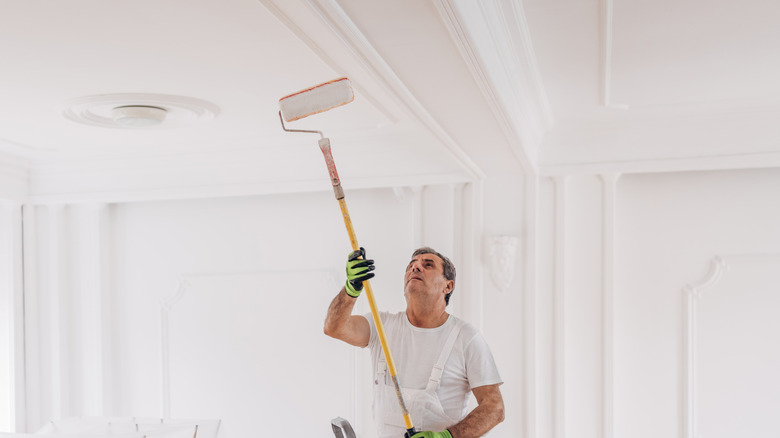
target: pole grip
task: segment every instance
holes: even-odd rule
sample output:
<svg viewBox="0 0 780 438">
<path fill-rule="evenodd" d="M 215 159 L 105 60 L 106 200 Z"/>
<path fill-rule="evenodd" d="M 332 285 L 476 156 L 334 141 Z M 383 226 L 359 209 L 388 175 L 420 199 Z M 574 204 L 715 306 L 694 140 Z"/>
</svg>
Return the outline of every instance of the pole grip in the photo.
<svg viewBox="0 0 780 438">
<path fill-rule="evenodd" d="M 340 181 L 336 167 L 332 156 L 330 142 L 328 138 L 322 138 L 318 140 L 318 144 L 324 156 L 328 171 L 331 183 L 335 189 L 336 186 L 340 186 Z"/>
</svg>

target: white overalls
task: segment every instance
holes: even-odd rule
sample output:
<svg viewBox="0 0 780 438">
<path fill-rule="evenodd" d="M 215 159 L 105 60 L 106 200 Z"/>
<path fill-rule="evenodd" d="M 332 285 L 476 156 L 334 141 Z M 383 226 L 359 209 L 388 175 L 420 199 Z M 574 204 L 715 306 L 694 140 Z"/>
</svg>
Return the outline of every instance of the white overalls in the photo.
<svg viewBox="0 0 780 438">
<path fill-rule="evenodd" d="M 405 403 L 411 417 L 414 426 L 417 431 L 441 431 L 455 424 L 464 418 L 467 413 L 467 408 L 462 412 L 459 418 L 451 418 L 444 412 L 442 405 L 436 392 L 439 386 L 441 376 L 446 362 L 450 355 L 457 337 L 460 332 L 463 322 L 457 319 L 451 328 L 439 357 L 431 372 L 426 388 L 420 389 L 401 388 Z M 374 417 L 380 438 L 403 438 L 406 430 L 394 385 L 387 369 L 387 364 L 383 356 L 378 362 L 375 370 L 374 407 Z M 402 386 L 404 381 L 399 381 Z"/>
</svg>

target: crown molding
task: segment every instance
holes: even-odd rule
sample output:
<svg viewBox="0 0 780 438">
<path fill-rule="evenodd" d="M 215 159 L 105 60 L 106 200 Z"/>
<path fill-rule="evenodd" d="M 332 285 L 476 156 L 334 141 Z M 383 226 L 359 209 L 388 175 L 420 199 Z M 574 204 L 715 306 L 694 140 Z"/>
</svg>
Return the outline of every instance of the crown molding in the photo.
<svg viewBox="0 0 780 438">
<path fill-rule="evenodd" d="M 515 153 L 525 169 L 537 169 L 538 152 L 543 134 L 552 126 L 553 119 L 541 78 L 530 36 L 529 30 L 521 1 L 507 0 L 492 2 L 477 2 L 454 0 L 436 0 L 435 4 L 454 41 L 491 109 L 495 114 L 504 133 L 514 146 Z"/>
<path fill-rule="evenodd" d="M 614 409 L 614 379 L 614 341 L 615 337 L 614 318 L 616 255 L 616 230 L 617 184 L 621 175 L 617 173 L 599 175 L 602 185 L 602 288 L 602 368 L 601 372 L 602 382 L 601 406 L 602 410 L 601 433 L 601 438 L 613 438 L 615 426 Z"/>
<path fill-rule="evenodd" d="M 439 140 L 446 150 L 473 179 L 482 179 L 486 176 L 484 172 L 455 140 L 450 136 L 419 101 L 369 41 L 336 0 L 301 0 L 301 2 L 285 2 L 278 0 L 259 0 L 263 5 L 283 23 L 324 62 L 340 74 L 350 76 L 353 86 L 389 119 L 395 121 L 399 119 L 388 106 L 395 105 L 407 116 L 421 124 L 424 128 Z M 312 26 L 302 27 L 301 9 L 293 10 L 299 3 L 304 4 L 308 14 L 316 17 L 314 21 L 306 21 Z M 383 103 L 382 99 L 377 96 L 385 92 L 392 102 Z M 334 37 L 340 44 L 341 51 L 335 50 L 336 46 L 332 41 Z M 323 47 L 326 44 L 331 44 L 326 51 Z M 321 42 L 330 37 L 331 42 Z M 294 12 L 296 20 L 290 19 Z"/>
<path fill-rule="evenodd" d="M 439 124 L 402 81 L 349 17 L 336 0 L 307 0 L 307 2 L 331 28 L 348 47 L 374 79 L 390 92 L 393 97 L 400 102 L 410 115 L 425 126 L 434 136 L 440 140 L 450 153 L 474 179 L 483 179 L 486 175 L 461 147 Z"/>
<path fill-rule="evenodd" d="M 503 107 L 500 99 L 489 78 L 489 74 L 484 68 L 477 51 L 467 33 L 461 25 L 459 18 L 450 1 L 444 0 L 436 0 L 435 4 L 449 33 L 471 73 L 475 81 L 497 121 L 505 138 L 511 143 L 513 152 L 526 171 L 535 169 L 535 163 L 528 156 L 523 149 L 510 117 Z"/>
<path fill-rule="evenodd" d="M 588 163 L 582 163 L 551 165 L 540 166 L 540 174 L 544 176 L 573 175 L 593 175 L 614 173 L 619 174 L 676 172 L 697 171 L 772 168 L 780 167 L 780 152 L 769 152 L 767 153 L 741 154 L 731 154 L 715 156 L 693 157 L 619 161 L 619 160 Z"/>
<path fill-rule="evenodd" d="M 53 204 L 95 202 L 128 202 L 179 199 L 249 196 L 329 191 L 332 187 L 324 182 L 327 175 L 323 169 L 323 178 L 302 179 L 296 172 L 280 172 L 274 169 L 293 169 L 302 167 L 301 163 L 264 160 L 252 152 L 231 154 L 229 158 L 221 160 L 210 154 L 193 154 L 186 156 L 171 156 L 132 160 L 115 158 L 82 162 L 40 163 L 30 169 L 31 183 L 24 199 L 33 204 Z M 464 172 L 443 172 L 436 173 L 411 173 L 404 175 L 346 175 L 349 181 L 344 190 L 370 189 L 459 183 L 468 182 L 472 178 Z M 311 165 L 321 165 L 317 162 Z"/>
<path fill-rule="evenodd" d="M 612 60 L 613 21 L 614 0 L 600 0 L 600 7 L 601 18 L 600 23 L 600 38 L 601 88 L 601 104 L 607 108 L 624 110 L 629 108 L 629 105 L 622 103 L 612 103 L 611 98 Z"/>
</svg>

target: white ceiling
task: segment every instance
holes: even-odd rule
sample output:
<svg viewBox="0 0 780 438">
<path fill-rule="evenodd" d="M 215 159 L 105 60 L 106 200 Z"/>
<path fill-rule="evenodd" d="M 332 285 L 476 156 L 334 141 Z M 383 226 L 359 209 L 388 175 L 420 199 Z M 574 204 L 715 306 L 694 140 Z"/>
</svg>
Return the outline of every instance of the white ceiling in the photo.
<svg viewBox="0 0 780 438">
<path fill-rule="evenodd" d="M 0 172 L 17 175 L 24 198 L 34 202 L 115 201 L 200 196 L 218 196 L 328 189 L 327 174 L 314 135 L 283 133 L 277 114 L 279 97 L 342 76 L 350 77 L 357 97 L 352 104 L 290 124 L 292 128 L 322 130 L 332 141 L 333 151 L 345 188 L 454 183 L 518 172 L 557 174 L 780 166 L 780 2 L 769 0 L 657 0 L 650 2 L 623 0 L 478 0 L 137 0 L 129 3 L 112 0 L 0 0 Z M 168 109 L 170 118 L 160 127 L 128 129 L 112 124 L 111 107 L 133 104 L 155 105 Z"/>
</svg>

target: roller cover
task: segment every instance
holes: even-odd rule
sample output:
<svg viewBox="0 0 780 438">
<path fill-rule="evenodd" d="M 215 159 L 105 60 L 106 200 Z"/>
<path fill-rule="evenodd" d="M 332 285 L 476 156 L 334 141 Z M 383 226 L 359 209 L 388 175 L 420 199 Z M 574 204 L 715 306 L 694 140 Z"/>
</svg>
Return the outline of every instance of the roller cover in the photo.
<svg viewBox="0 0 780 438">
<path fill-rule="evenodd" d="M 310 115 L 320 113 L 351 102 L 354 98 L 352 87 L 349 79 L 345 77 L 314 86 L 310 88 L 291 94 L 280 99 L 279 104 L 283 119 L 288 122 L 300 119 Z"/>
</svg>

